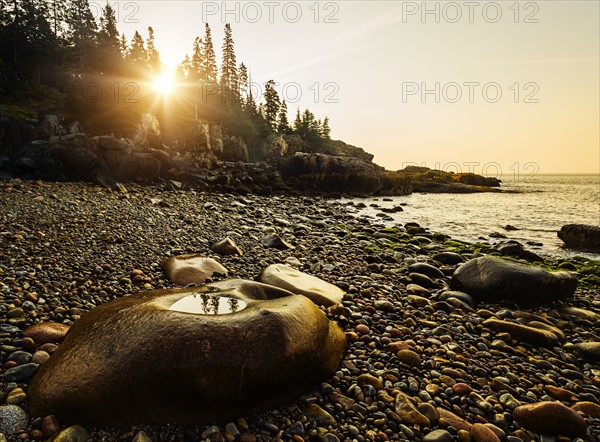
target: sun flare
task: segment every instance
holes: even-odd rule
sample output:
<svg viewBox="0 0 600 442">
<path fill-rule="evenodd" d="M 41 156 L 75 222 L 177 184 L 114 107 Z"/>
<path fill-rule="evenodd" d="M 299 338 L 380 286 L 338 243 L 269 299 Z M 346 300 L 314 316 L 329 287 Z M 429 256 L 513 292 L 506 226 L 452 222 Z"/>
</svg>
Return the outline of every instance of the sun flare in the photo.
<svg viewBox="0 0 600 442">
<path fill-rule="evenodd" d="M 173 92 L 174 86 L 175 86 L 174 81 L 173 75 L 169 72 L 164 72 L 153 81 L 153 85 L 156 91 L 164 95 L 168 95 Z"/>
</svg>

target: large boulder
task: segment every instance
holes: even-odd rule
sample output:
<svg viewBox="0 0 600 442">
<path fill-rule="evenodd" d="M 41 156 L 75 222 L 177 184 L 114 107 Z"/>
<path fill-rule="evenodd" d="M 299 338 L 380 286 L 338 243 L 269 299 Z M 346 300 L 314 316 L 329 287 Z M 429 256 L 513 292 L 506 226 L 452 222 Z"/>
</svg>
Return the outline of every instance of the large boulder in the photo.
<svg viewBox="0 0 600 442">
<path fill-rule="evenodd" d="M 574 292 L 577 285 L 577 278 L 572 274 L 564 271 L 552 273 L 542 269 L 494 257 L 486 256 L 473 259 L 462 265 L 454 272 L 451 282 L 451 289 L 466 292 L 477 300 L 493 301 L 508 300 L 514 301 L 520 304 L 543 304 L 561 298 L 571 296 Z"/>
<path fill-rule="evenodd" d="M 315 303 L 326 307 L 341 303 L 345 292 L 336 286 L 311 275 L 299 271 L 293 268 L 283 264 L 273 264 L 264 269 L 258 277 L 261 282 L 275 286 L 293 293 L 305 296 L 310 299 Z"/>
<path fill-rule="evenodd" d="M 118 426 L 142 423 L 155 424 L 194 424 L 216 420 L 225 421 L 285 404 L 336 370 L 345 350 L 345 334 L 306 297 L 255 282 L 238 280 L 211 284 L 199 289 L 181 289 L 144 292 L 118 299 L 90 311 L 72 326 L 63 343 L 38 371 L 29 387 L 30 411 L 33 416 L 56 415 L 61 422 L 100 426 Z"/>
<path fill-rule="evenodd" d="M 600 253 L 600 226 L 596 226 L 579 224 L 567 224 L 562 227 L 558 233 L 558 237 L 563 241 L 568 248 L 584 251 Z"/>
</svg>

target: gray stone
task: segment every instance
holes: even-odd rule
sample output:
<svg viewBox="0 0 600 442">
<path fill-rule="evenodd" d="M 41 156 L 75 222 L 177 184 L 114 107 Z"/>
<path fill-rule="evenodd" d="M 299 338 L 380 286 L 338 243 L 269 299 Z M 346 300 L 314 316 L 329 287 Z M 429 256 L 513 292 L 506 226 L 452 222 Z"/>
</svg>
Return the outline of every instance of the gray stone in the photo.
<svg viewBox="0 0 600 442">
<path fill-rule="evenodd" d="M 15 405 L 5 405 L 0 407 L 0 433 L 11 435 L 27 428 L 28 424 L 28 415 L 23 409 Z"/>
<path fill-rule="evenodd" d="M 65 340 L 31 382 L 28 393 L 31 413 L 36 416 L 56 415 L 60 421 L 100 426 L 128 425 L 140 423 L 158 424 L 175 423 L 188 424 L 233 418 L 279 406 L 291 400 L 333 372 L 338 366 L 345 350 L 345 336 L 341 329 L 326 317 L 316 305 L 304 296 L 298 296 L 281 289 L 252 281 L 232 280 L 210 284 L 200 288 L 148 291 L 121 298 L 94 309 L 73 324 Z"/>
<path fill-rule="evenodd" d="M 577 285 L 577 278 L 569 272 L 560 272 L 552 273 L 545 270 L 498 258 L 486 256 L 473 259 L 459 267 L 452 276 L 451 286 L 452 290 L 464 291 L 476 299 L 489 301 L 510 300 L 523 304 L 543 304 L 560 298 L 564 298 L 572 295 Z"/>
<path fill-rule="evenodd" d="M 430 432 L 423 437 L 421 442 L 453 442 L 453 437 L 447 430 L 439 429 Z"/>
<path fill-rule="evenodd" d="M 30 378 L 36 371 L 38 367 L 38 364 L 32 363 L 27 363 L 29 364 L 20 365 L 9 369 L 5 371 L 3 377 L 8 382 L 20 382 Z"/>
<path fill-rule="evenodd" d="M 279 250 L 283 250 L 294 249 L 294 246 L 282 239 L 279 235 L 275 234 L 269 234 L 261 239 L 261 243 L 268 248 L 274 248 Z"/>
<path fill-rule="evenodd" d="M 336 286 L 311 275 L 299 271 L 293 268 L 283 264 L 273 264 L 264 269 L 259 276 L 259 281 L 291 292 L 297 294 L 305 296 L 318 305 L 329 306 L 341 303 L 345 292 Z"/>
</svg>

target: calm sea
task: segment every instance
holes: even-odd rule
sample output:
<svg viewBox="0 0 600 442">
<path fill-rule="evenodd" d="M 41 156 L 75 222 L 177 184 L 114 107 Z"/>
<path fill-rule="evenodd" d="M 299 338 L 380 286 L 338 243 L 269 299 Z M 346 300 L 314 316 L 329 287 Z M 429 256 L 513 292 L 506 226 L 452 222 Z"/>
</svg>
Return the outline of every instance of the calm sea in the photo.
<svg viewBox="0 0 600 442">
<path fill-rule="evenodd" d="M 541 243 L 541 246 L 526 246 L 540 255 L 567 257 L 578 255 L 600 260 L 600 254 L 594 254 L 571 251 L 562 247 L 563 243 L 557 236 L 557 232 L 563 224 L 575 223 L 600 225 L 600 175 L 582 175 L 541 174 L 523 179 L 516 180 L 511 176 L 503 178 L 502 188 L 506 190 L 518 191 L 518 193 L 444 194 L 424 194 L 416 193 L 411 195 L 391 198 L 393 201 L 385 201 L 381 198 L 360 199 L 370 207 L 360 210 L 359 215 L 381 219 L 374 216 L 381 211 L 368 205 L 376 204 L 382 207 L 391 207 L 402 204 L 405 211 L 390 215 L 395 219 L 384 223 L 390 225 L 397 223 L 416 222 L 430 230 L 447 234 L 456 239 L 473 242 L 484 241 L 494 244 L 503 240 L 490 237 L 492 233 L 500 233 L 525 245 L 529 242 Z M 508 231 L 503 228 L 509 224 L 520 230 Z"/>
</svg>

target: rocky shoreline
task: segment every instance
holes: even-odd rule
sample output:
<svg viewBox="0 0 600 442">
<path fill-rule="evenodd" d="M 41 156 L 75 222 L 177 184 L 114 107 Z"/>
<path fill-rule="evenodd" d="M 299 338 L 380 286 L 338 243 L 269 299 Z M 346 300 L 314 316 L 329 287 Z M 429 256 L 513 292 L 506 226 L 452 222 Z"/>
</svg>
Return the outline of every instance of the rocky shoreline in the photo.
<svg viewBox="0 0 600 442">
<path fill-rule="evenodd" d="M 430 231 L 413 223 L 389 228 L 355 216 L 358 210 L 353 204 L 329 201 L 319 197 L 235 195 L 178 188 L 171 183 L 152 186 L 135 185 L 113 189 L 82 183 L 52 183 L 12 180 L 0 185 L 0 343 L 2 370 L 0 381 L 0 432 L 9 440 L 84 440 L 137 442 L 222 440 L 261 441 L 345 441 L 422 440 L 428 442 L 530 441 L 600 440 L 600 358 L 598 347 L 581 344 L 600 341 L 600 263 L 582 259 L 544 261 L 513 244 L 495 248 L 484 244 L 470 245 Z M 39 346 L 22 332 L 35 323 L 51 321 L 71 325 L 91 309 L 131 293 L 173 287 L 159 265 L 166 257 L 195 252 L 215 259 L 228 269 L 231 277 L 255 280 L 268 265 L 285 262 L 347 291 L 342 304 L 323 310 L 347 332 L 348 348 L 338 371 L 288 405 L 272 411 L 225 422 L 192 426 L 139 426 L 118 429 L 70 427 L 52 417 L 28 417 L 28 386 L 35 371 L 57 347 L 54 343 Z M 449 293 L 451 276 L 462 262 L 483 255 L 511 257 L 538 267 L 575 272 L 579 282 L 574 297 L 529 308 L 517 300 L 495 303 Z M 211 251 L 211 245 L 229 236 L 245 253 L 222 256 Z M 262 238 L 275 233 L 294 248 L 283 250 L 263 246 Z M 535 323 L 552 335 L 551 341 L 530 339 L 522 327 L 533 328 Z"/>
</svg>

